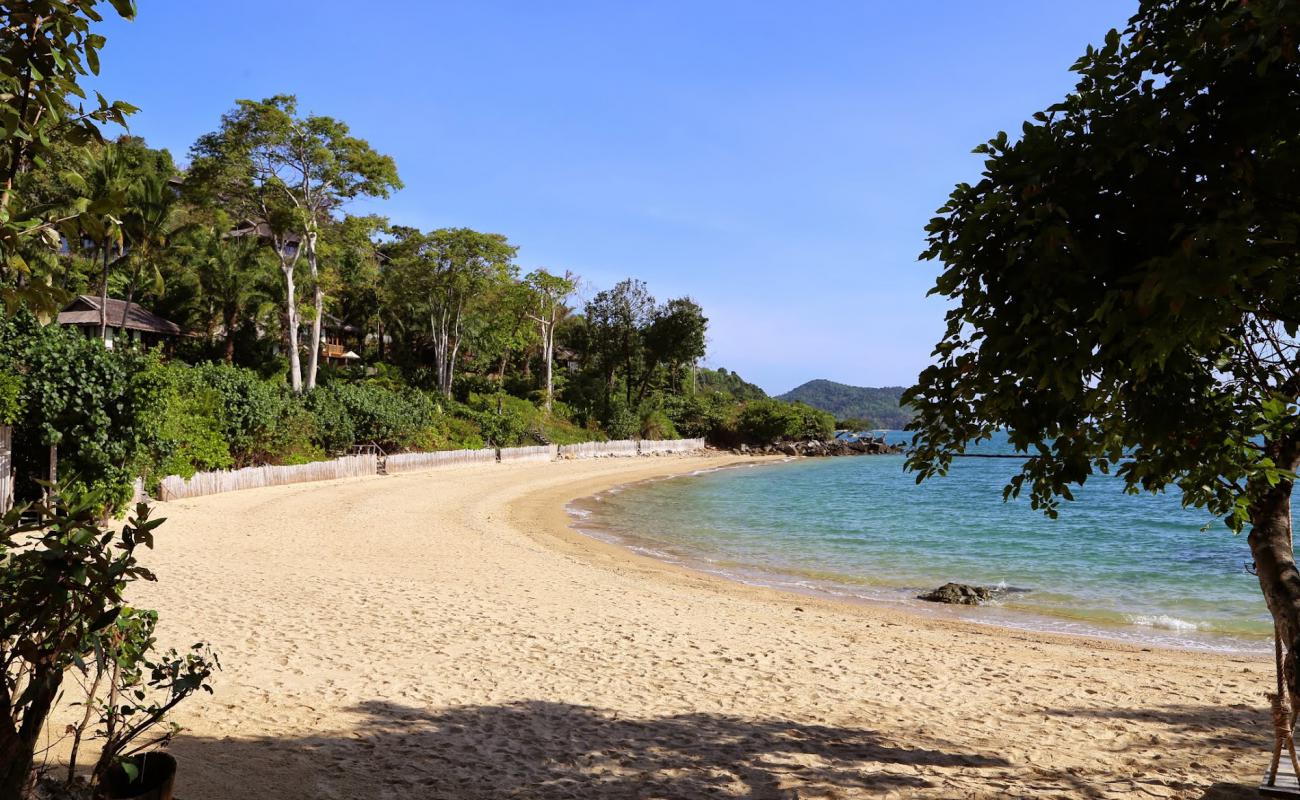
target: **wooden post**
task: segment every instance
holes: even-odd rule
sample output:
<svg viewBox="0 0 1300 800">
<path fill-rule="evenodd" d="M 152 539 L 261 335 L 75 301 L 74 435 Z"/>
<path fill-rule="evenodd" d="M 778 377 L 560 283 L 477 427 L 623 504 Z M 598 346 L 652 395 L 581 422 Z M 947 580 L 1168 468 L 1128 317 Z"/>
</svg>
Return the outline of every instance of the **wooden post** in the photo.
<svg viewBox="0 0 1300 800">
<path fill-rule="evenodd" d="M 12 444 L 12 426 L 0 426 L 0 514 L 7 513 L 14 503 L 13 491 Z"/>
</svg>

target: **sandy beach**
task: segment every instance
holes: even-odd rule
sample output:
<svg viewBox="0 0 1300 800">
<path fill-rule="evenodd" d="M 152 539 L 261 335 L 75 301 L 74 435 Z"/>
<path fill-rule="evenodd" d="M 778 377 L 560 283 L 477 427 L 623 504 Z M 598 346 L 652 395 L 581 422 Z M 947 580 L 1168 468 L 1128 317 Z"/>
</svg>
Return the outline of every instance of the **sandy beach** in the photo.
<svg viewBox="0 0 1300 800">
<path fill-rule="evenodd" d="M 753 798 L 1251 797 L 1271 741 L 1263 695 L 1273 680 L 1268 659 L 1152 649 L 932 619 L 885 607 L 843 604 L 734 584 L 645 559 L 570 531 L 564 504 L 614 485 L 740 460 L 717 456 L 491 465 L 239 492 L 164 504 L 156 551 L 144 557 L 160 581 L 134 590 L 137 603 L 161 611 L 160 640 L 169 645 L 209 639 L 224 664 L 213 695 L 193 698 L 177 718 L 188 729 L 171 748 L 182 764 L 176 794 L 184 800 L 244 798 Z"/>
</svg>

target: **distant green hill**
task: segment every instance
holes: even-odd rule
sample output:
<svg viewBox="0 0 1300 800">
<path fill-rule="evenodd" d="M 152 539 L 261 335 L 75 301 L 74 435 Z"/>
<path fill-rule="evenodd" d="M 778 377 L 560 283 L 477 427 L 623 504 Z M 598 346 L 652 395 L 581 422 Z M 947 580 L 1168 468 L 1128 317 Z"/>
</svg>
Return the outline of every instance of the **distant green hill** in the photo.
<svg viewBox="0 0 1300 800">
<path fill-rule="evenodd" d="M 747 382 L 736 373 L 720 367 L 716 370 L 702 368 L 697 371 L 696 378 L 698 391 L 709 391 L 724 392 L 729 394 L 739 401 L 765 399 L 767 396 L 763 389 L 754 384 Z"/>
<path fill-rule="evenodd" d="M 794 402 L 798 401 L 834 414 L 838 420 L 853 418 L 866 418 L 879 428 L 900 429 L 910 421 L 912 415 L 898 404 L 905 387 L 857 387 L 817 378 L 777 397 L 777 399 Z"/>
</svg>

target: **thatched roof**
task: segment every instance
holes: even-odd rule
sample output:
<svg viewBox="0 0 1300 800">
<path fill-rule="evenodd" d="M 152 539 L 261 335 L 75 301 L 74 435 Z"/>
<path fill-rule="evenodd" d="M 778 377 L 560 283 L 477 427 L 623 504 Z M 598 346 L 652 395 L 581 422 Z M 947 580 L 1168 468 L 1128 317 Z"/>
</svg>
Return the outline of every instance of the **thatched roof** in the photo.
<svg viewBox="0 0 1300 800">
<path fill-rule="evenodd" d="M 155 333 L 171 336 L 181 335 L 181 328 L 174 323 L 156 315 L 134 303 L 128 305 L 125 301 L 109 298 L 106 306 L 108 327 L 113 328 L 124 327 L 128 329 Z M 99 326 L 101 321 L 100 312 L 100 298 L 81 294 L 58 315 L 58 324 L 82 326 Z M 126 324 L 122 325 L 124 309 L 126 313 Z"/>
</svg>

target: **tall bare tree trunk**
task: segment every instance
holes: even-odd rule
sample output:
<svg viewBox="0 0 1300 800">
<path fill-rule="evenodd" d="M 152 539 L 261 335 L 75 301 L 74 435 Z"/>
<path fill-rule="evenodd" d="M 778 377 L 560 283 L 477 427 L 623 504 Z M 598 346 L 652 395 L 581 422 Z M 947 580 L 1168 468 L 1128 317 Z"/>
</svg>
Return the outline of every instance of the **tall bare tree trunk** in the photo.
<svg viewBox="0 0 1300 800">
<path fill-rule="evenodd" d="M 293 263 L 282 264 L 282 272 L 284 276 L 286 289 L 286 329 L 285 336 L 290 368 L 290 380 L 292 390 L 296 393 L 302 393 L 302 375 L 299 351 L 299 317 L 296 305 L 296 290 Z"/>
<path fill-rule="evenodd" d="M 324 295 L 322 285 L 319 277 L 316 247 L 317 235 L 315 231 L 309 231 L 307 235 L 307 260 L 313 284 L 314 314 L 309 351 L 309 362 L 305 388 L 310 391 L 316 387 L 321 339 Z"/>
<path fill-rule="evenodd" d="M 543 356 L 545 383 L 544 407 L 548 413 L 552 410 L 553 400 L 553 356 L 554 334 L 554 322 L 550 324 L 543 323 Z"/>
</svg>

